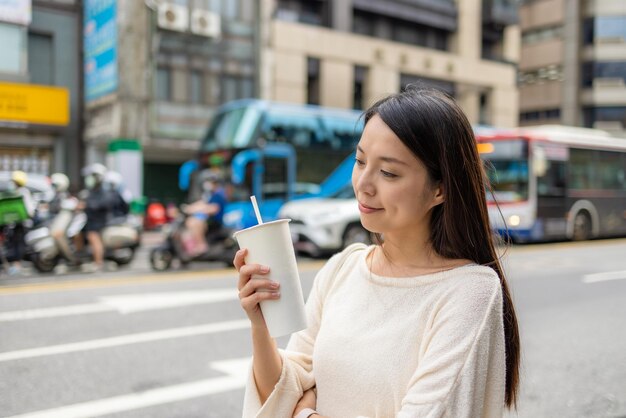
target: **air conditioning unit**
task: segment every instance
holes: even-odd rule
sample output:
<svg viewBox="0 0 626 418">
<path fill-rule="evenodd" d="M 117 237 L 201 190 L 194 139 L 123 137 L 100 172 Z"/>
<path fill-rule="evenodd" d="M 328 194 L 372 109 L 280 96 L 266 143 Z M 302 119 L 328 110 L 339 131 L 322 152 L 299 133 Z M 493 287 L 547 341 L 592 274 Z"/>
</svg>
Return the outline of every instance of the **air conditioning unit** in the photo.
<svg viewBox="0 0 626 418">
<path fill-rule="evenodd" d="M 218 38 L 221 33 L 221 25 L 220 16 L 215 13 L 200 9 L 193 9 L 191 15 L 191 23 L 190 28 L 192 33 L 203 36 L 214 38 Z"/>
<path fill-rule="evenodd" d="M 158 27 L 174 31 L 185 32 L 189 26 L 189 13 L 187 7 L 169 3 L 163 3 L 158 5 Z"/>
</svg>

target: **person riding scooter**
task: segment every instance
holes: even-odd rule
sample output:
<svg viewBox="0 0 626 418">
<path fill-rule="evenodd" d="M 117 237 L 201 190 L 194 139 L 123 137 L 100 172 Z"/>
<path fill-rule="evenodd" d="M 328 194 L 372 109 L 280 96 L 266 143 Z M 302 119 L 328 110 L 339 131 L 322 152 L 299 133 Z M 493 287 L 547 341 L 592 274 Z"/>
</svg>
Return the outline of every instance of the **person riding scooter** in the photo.
<svg viewBox="0 0 626 418">
<path fill-rule="evenodd" d="M 207 229 L 220 229 L 223 224 L 223 219 L 225 207 L 227 203 L 227 198 L 223 185 L 222 177 L 217 172 L 209 171 L 202 179 L 202 186 L 203 194 L 201 199 L 185 207 L 184 211 L 188 216 L 185 222 L 188 233 L 183 238 L 183 243 L 185 250 L 191 258 L 196 257 L 200 255 L 208 250 L 208 244 L 206 240 Z"/>
<path fill-rule="evenodd" d="M 106 225 L 106 223 L 112 212 L 112 202 L 110 193 L 103 186 L 104 177 L 107 171 L 106 166 L 96 163 L 84 168 L 82 173 L 84 177 L 85 186 L 87 187 L 86 196 L 79 208 L 83 208 L 87 218 L 87 222 L 85 226 L 85 230 L 87 234 L 87 239 L 92 251 L 94 262 L 92 266 L 92 270 L 97 271 L 102 270 L 104 266 L 104 246 L 101 233 Z"/>
<path fill-rule="evenodd" d="M 11 248 L 11 257 L 12 265 L 6 269 L 9 275 L 17 275 L 22 273 L 22 268 L 21 261 L 24 257 L 26 253 L 26 248 L 24 238 L 26 232 L 24 222 L 20 221 L 13 225 L 8 244 Z M 26 214 L 29 220 L 35 216 L 36 210 L 36 204 L 29 190 L 26 186 L 28 179 L 27 173 L 18 170 L 11 173 L 11 179 L 14 189 L 15 194 L 21 196 Z"/>
<path fill-rule="evenodd" d="M 64 173 L 55 173 L 50 176 L 52 186 L 55 191 L 55 196 L 49 204 L 49 212 L 52 218 L 52 222 L 50 226 L 50 233 L 62 255 L 67 259 L 70 264 L 75 265 L 79 262 L 74 255 L 67 238 L 67 231 L 73 217 L 73 212 L 77 205 L 77 200 L 71 196 L 68 190 L 70 185 L 70 180 Z"/>
</svg>

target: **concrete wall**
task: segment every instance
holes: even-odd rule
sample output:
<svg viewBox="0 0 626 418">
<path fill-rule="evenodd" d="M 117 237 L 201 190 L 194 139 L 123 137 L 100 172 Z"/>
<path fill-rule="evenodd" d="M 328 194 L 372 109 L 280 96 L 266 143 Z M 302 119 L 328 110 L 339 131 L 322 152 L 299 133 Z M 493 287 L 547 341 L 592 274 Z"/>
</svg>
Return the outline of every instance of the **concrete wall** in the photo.
<svg viewBox="0 0 626 418">
<path fill-rule="evenodd" d="M 368 67 L 368 77 L 364 102 L 366 106 L 387 95 L 398 91 L 400 87 L 400 74 L 407 74 L 453 82 L 458 86 L 472 86 L 464 90 L 465 98 L 462 102 L 474 122 L 478 122 L 477 98 L 480 91 L 487 91 L 490 95 L 492 123 L 508 127 L 518 125 L 516 71 L 512 65 L 483 60 L 476 57 L 476 47 L 472 53 L 469 47 L 466 51 L 469 56 L 456 54 L 408 45 L 347 33 L 343 33 L 324 28 L 281 21 L 271 21 L 263 61 L 264 85 L 261 91 L 264 99 L 302 103 L 306 101 L 306 57 L 320 58 L 322 65 L 320 72 L 322 106 L 350 107 L 353 94 L 353 70 L 355 65 Z"/>
<path fill-rule="evenodd" d="M 564 0 L 539 0 L 521 6 L 519 10 L 520 24 L 522 30 L 526 30 L 548 26 L 554 26 L 562 24 L 564 20 Z"/>
</svg>

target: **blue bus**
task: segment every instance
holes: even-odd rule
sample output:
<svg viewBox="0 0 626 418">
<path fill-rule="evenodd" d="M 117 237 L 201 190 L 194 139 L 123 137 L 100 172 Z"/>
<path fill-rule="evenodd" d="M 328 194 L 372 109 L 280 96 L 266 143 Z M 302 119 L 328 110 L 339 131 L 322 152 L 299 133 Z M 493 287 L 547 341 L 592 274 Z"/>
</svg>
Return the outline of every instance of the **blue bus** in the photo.
<svg viewBox="0 0 626 418">
<path fill-rule="evenodd" d="M 351 156 L 360 137 L 363 127 L 360 111 L 335 109 L 311 105 L 287 104 L 254 99 L 246 99 L 228 103 L 220 107 L 213 118 L 201 143 L 197 159 L 183 170 L 181 185 L 192 193 L 199 188 L 194 185 L 194 176 L 189 177 L 190 171 L 208 169 L 221 170 L 230 181 L 229 196 L 231 203 L 227 206 L 224 221 L 227 226 L 237 229 L 245 228 L 257 223 L 248 197 L 254 193 L 264 220 L 274 220 L 282 204 L 289 200 L 308 197 L 332 195 L 350 182 L 350 174 L 353 163 Z"/>
</svg>

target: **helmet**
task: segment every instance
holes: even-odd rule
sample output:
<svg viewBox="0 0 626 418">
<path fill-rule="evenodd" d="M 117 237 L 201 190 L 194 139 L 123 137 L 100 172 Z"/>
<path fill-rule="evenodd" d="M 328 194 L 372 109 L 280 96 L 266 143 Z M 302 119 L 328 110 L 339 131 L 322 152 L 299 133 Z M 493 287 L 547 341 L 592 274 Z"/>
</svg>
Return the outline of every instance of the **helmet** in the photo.
<svg viewBox="0 0 626 418">
<path fill-rule="evenodd" d="M 24 187 L 26 184 L 28 179 L 28 175 L 23 171 L 17 170 L 18 171 L 13 171 L 12 174 L 11 178 L 13 182 L 17 184 L 18 187 Z"/>
<path fill-rule="evenodd" d="M 93 175 L 99 178 L 99 180 L 102 180 L 107 172 L 107 168 L 102 164 L 98 163 L 95 163 L 90 165 L 83 168 L 82 173 L 83 176 Z"/>
<path fill-rule="evenodd" d="M 223 177 L 219 171 L 218 170 L 214 170 L 206 169 L 208 170 L 203 170 L 200 174 L 200 180 L 203 182 L 208 181 L 220 183 L 223 182 Z"/>
<path fill-rule="evenodd" d="M 120 186 L 123 182 L 123 177 L 119 172 L 113 171 L 107 171 L 105 175 L 104 176 L 104 182 L 110 185 L 114 188 L 116 188 Z"/>
<path fill-rule="evenodd" d="M 66 174 L 60 173 L 55 173 L 51 175 L 51 182 L 55 189 L 59 192 L 64 192 L 68 190 L 70 183 L 70 181 Z"/>
</svg>

